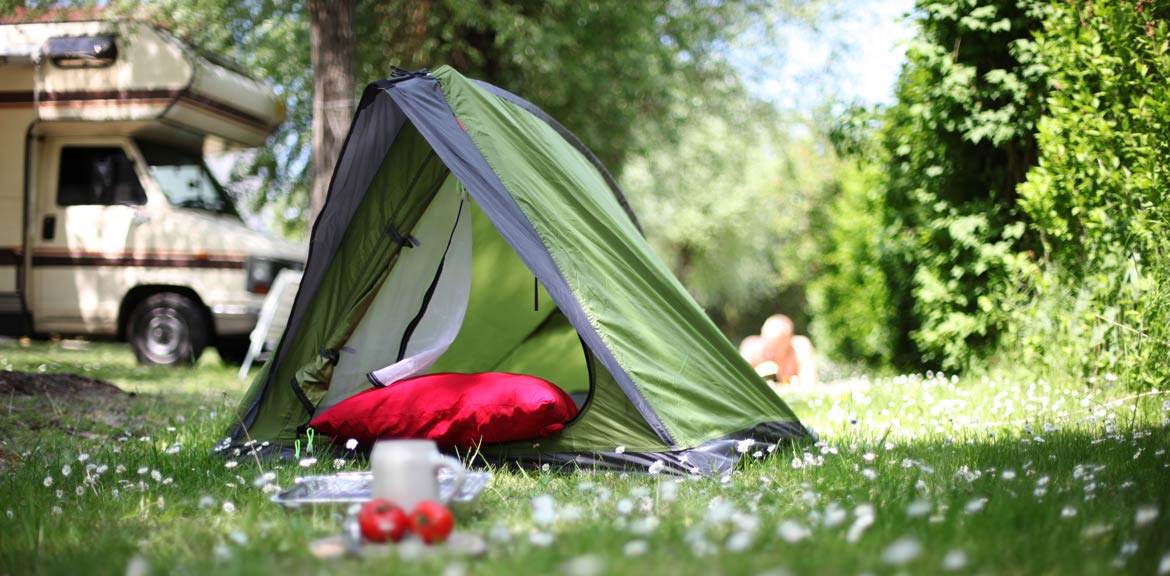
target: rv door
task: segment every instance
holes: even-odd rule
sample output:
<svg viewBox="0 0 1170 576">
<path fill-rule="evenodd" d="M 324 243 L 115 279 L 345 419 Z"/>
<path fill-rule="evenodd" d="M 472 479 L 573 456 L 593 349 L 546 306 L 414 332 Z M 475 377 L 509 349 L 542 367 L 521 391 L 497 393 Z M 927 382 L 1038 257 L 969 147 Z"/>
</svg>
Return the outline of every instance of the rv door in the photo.
<svg viewBox="0 0 1170 576">
<path fill-rule="evenodd" d="M 128 270 L 141 255 L 135 244 L 135 227 L 144 219 L 140 212 L 147 199 L 127 141 L 91 139 L 49 139 L 41 148 L 42 158 L 36 217 L 32 232 L 31 306 L 37 332 L 116 334 L 120 302 L 134 279 Z"/>
</svg>

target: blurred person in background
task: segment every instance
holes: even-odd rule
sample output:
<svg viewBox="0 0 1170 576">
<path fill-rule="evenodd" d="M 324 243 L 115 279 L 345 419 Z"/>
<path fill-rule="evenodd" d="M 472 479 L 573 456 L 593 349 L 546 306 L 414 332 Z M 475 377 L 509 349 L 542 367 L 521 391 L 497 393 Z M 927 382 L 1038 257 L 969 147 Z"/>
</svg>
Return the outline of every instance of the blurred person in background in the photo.
<svg viewBox="0 0 1170 576">
<path fill-rule="evenodd" d="M 741 356 L 752 365 L 760 375 L 766 378 L 773 377 L 778 384 L 795 384 L 812 385 L 817 383 L 817 373 L 815 351 L 811 342 L 806 336 L 794 334 L 794 325 L 790 318 L 781 313 L 768 317 L 760 329 L 760 334 L 746 337 L 741 343 L 739 349 Z"/>
</svg>

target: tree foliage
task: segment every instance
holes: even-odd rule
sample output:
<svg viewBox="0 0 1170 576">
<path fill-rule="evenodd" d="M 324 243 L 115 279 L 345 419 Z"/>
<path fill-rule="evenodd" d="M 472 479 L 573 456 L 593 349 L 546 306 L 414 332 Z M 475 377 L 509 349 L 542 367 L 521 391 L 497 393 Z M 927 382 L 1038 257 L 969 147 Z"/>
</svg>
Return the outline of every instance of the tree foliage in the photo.
<svg viewBox="0 0 1170 576">
<path fill-rule="evenodd" d="M 832 192 L 837 161 L 822 137 L 814 131 L 794 130 L 806 121 L 784 115 L 743 95 L 738 114 L 724 116 L 701 111 L 694 113 L 679 141 L 632 157 L 621 180 L 652 244 L 709 314 L 734 338 L 757 332 L 764 317 L 782 311 L 794 318 L 802 332 L 807 322 L 804 288 L 819 260 L 812 234 L 819 207 Z"/>
<path fill-rule="evenodd" d="M 655 0 L 644 2 L 597 0 L 593 2 L 513 0 L 359 0 L 357 8 L 358 90 L 367 82 L 388 76 L 392 65 L 413 70 L 449 64 L 468 75 L 491 82 L 533 101 L 573 131 L 617 174 L 629 155 L 674 141 L 689 109 L 718 105 L 740 85 L 725 60 L 727 45 L 745 29 L 808 17 L 821 0 L 710 2 L 699 0 Z M 198 47 L 227 56 L 271 82 L 285 100 L 289 115 L 271 142 L 238 176 L 256 176 L 265 192 L 254 197 L 254 204 L 276 205 L 290 229 L 303 224 L 312 174 L 308 155 L 312 109 L 312 69 L 309 63 L 308 20 L 304 0 L 157 0 L 145 6 L 126 0 L 112 5 L 126 12 L 147 13 Z"/>
<path fill-rule="evenodd" d="M 639 138 L 640 132 L 669 137 L 677 135 L 678 123 L 692 107 L 717 98 L 730 86 L 738 85 L 726 61 L 726 45 L 749 25 L 800 16 L 799 8 L 813 2 L 797 0 L 778 4 L 756 0 L 741 2 L 708 2 L 700 0 L 651 0 L 647 1 L 597 0 L 591 2 L 503 0 L 476 2 L 461 0 L 366 0 L 361 9 L 370 14 L 359 34 L 369 49 L 362 51 L 362 74 L 371 78 L 386 76 L 390 63 L 407 68 L 435 67 L 446 62 L 466 74 L 503 87 L 536 103 L 578 135 L 613 172 L 618 173 L 628 155 L 646 149 L 647 143 L 661 144 L 657 138 Z"/>
<path fill-rule="evenodd" d="M 776 247 L 771 219 L 783 208 L 776 193 L 776 155 L 781 144 L 778 133 L 768 124 L 747 126 L 715 116 L 703 116 L 692 121 L 676 146 L 664 146 L 631 159 L 622 181 L 653 245 L 701 304 L 726 316 L 732 309 L 746 306 L 776 288 L 776 270 L 770 263 Z"/>
<path fill-rule="evenodd" d="M 288 234 L 296 235 L 306 230 L 312 173 L 310 160 L 313 107 L 313 86 L 310 61 L 309 21 L 304 0 L 158 0 L 145 4 L 132 0 L 115 0 L 107 8 L 116 15 L 143 18 L 162 26 L 200 51 L 230 60 L 269 83 L 285 105 L 286 117 L 265 145 L 254 150 L 235 167 L 234 179 L 248 184 L 232 187 L 248 212 L 258 212 L 264 207 L 272 216 L 270 224 Z"/>
</svg>

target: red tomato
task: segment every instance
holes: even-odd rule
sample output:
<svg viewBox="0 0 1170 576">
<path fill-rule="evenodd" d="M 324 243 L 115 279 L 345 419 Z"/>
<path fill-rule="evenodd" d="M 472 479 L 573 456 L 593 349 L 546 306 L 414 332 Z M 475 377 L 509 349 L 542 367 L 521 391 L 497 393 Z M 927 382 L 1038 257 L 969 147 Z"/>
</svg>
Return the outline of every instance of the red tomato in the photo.
<svg viewBox="0 0 1170 576">
<path fill-rule="evenodd" d="M 454 518 L 449 509 L 440 503 L 432 500 L 426 500 L 419 503 L 411 513 L 410 518 L 410 529 L 420 536 L 425 543 L 430 544 L 445 541 L 450 534 L 454 524 Z"/>
<path fill-rule="evenodd" d="M 409 527 L 410 522 L 405 512 L 387 499 L 374 499 L 364 504 L 358 514 L 359 527 L 364 538 L 372 542 L 400 541 L 405 535 Z"/>
</svg>

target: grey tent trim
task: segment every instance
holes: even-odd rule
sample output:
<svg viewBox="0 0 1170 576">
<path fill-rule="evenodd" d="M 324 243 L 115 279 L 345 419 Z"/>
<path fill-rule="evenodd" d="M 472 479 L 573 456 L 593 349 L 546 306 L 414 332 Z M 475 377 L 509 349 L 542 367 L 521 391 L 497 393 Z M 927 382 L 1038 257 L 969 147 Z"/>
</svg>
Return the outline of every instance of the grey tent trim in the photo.
<svg viewBox="0 0 1170 576">
<path fill-rule="evenodd" d="M 420 75 L 383 87 L 384 91 L 423 136 L 451 172 L 457 178 L 507 242 L 538 279 L 565 316 L 604 367 L 609 371 L 620 388 L 661 441 L 672 448 L 678 447 L 673 437 L 596 331 L 534 228 L 454 115 L 436 78 Z"/>
</svg>

